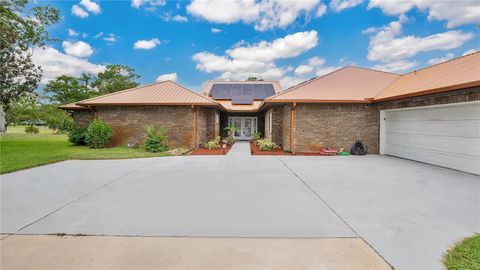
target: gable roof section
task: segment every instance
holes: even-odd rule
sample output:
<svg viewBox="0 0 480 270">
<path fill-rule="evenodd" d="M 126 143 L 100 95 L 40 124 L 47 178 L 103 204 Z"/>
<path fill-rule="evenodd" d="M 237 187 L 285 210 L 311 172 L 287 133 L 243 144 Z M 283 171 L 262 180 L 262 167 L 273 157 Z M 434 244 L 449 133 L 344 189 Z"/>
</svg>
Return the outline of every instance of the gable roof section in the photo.
<svg viewBox="0 0 480 270">
<path fill-rule="evenodd" d="M 337 70 L 323 76 L 318 77 L 295 86 L 274 96 L 265 99 L 265 103 L 276 102 L 323 102 L 360 103 L 369 103 L 379 93 L 394 81 L 400 77 L 400 75 L 386 72 L 351 66 L 348 66 Z"/>
<path fill-rule="evenodd" d="M 436 93 L 449 91 L 472 87 L 480 86 L 480 52 L 475 53 L 464 56 L 418 70 L 403 75 L 375 97 L 376 101 L 388 100 L 393 99 Z"/>
<path fill-rule="evenodd" d="M 210 80 L 205 83 L 202 92 L 203 95 L 208 96 L 210 95 L 210 89 L 211 91 L 213 85 L 216 84 L 272 84 L 275 92 L 276 94 L 281 92 L 282 90 L 280 83 L 277 81 L 267 80 L 269 81 L 228 81 L 214 80 Z"/>
<path fill-rule="evenodd" d="M 59 109 L 68 110 L 88 110 L 88 108 L 83 106 L 76 105 L 75 103 L 68 103 L 70 104 L 65 104 L 58 107 Z"/>
<path fill-rule="evenodd" d="M 172 81 L 163 81 L 157 83 L 141 86 L 96 97 L 78 102 L 75 104 L 81 106 L 98 106 L 121 105 L 192 105 L 215 106 L 219 106 L 219 104 L 213 100 L 188 89 Z"/>
</svg>

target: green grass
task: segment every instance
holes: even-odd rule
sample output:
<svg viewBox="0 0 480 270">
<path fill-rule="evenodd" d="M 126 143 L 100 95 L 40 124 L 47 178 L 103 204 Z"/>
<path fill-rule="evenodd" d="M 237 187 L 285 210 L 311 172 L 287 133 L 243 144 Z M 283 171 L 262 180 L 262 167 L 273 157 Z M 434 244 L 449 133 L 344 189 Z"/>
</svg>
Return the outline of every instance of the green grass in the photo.
<svg viewBox="0 0 480 270">
<path fill-rule="evenodd" d="M 23 125 L 20 125 L 16 126 L 8 126 L 6 134 L 26 134 L 25 131 L 25 127 L 27 127 Z M 53 134 L 53 130 L 52 130 L 47 127 L 41 126 L 37 126 L 37 127 L 39 130 L 39 134 Z"/>
<path fill-rule="evenodd" d="M 444 264 L 448 270 L 480 270 L 480 234 L 476 234 L 475 236 L 469 237 L 458 243 L 456 246 L 449 250 L 447 252 L 444 259 Z"/>
<path fill-rule="evenodd" d="M 69 143 L 66 135 L 42 134 L 23 134 L 7 133 L 0 136 L 0 174 L 6 173 L 28 168 L 70 159 L 118 159 L 165 156 L 170 154 L 168 152 L 152 153 L 147 152 L 140 148 L 116 147 L 112 148 L 94 149 L 84 146 L 75 146 Z"/>
</svg>

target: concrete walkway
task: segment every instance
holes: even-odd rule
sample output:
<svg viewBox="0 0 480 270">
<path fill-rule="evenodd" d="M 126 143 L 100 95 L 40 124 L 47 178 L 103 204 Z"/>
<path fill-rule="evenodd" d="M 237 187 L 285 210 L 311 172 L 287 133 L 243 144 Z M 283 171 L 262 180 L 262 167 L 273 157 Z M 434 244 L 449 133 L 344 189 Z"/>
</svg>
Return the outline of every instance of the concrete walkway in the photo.
<svg viewBox="0 0 480 270">
<path fill-rule="evenodd" d="M 250 145 L 248 141 L 236 141 L 232 148 L 229 152 L 227 156 L 231 158 L 243 158 L 247 157 L 251 155 L 250 149 Z"/>
</svg>

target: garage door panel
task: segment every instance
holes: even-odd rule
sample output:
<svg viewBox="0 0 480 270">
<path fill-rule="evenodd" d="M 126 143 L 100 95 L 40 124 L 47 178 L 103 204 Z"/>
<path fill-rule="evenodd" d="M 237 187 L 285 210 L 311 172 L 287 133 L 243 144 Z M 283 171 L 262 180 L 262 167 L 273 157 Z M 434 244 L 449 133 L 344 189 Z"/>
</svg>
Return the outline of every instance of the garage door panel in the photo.
<svg viewBox="0 0 480 270">
<path fill-rule="evenodd" d="M 392 155 L 424 162 L 473 173 L 480 174 L 480 103 L 472 103 L 467 103 L 438 107 L 434 106 L 402 110 L 385 111 L 384 132 L 381 136 L 384 136 L 384 153 Z"/>
</svg>

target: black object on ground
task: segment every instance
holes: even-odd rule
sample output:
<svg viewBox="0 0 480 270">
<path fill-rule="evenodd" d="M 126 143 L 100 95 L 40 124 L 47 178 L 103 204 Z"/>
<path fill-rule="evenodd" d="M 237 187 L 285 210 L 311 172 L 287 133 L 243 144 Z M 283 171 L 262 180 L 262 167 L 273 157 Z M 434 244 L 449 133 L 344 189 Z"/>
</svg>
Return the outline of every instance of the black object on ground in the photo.
<svg viewBox="0 0 480 270">
<path fill-rule="evenodd" d="M 358 140 L 352 146 L 350 152 L 351 155 L 366 155 L 367 153 L 367 148 L 369 148 L 365 145 L 364 145 L 362 141 Z"/>
</svg>

